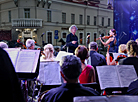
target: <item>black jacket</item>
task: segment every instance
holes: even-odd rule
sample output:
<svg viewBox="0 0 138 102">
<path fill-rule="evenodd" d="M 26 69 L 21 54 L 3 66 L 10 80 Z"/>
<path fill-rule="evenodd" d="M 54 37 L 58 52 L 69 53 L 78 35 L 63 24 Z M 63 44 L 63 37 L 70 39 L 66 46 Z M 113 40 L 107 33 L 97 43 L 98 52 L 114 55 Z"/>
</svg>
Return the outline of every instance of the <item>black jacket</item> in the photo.
<svg viewBox="0 0 138 102">
<path fill-rule="evenodd" d="M 78 37 L 77 36 L 72 34 L 73 33 L 71 33 L 67 35 L 66 42 L 66 46 L 69 47 L 69 51 L 68 52 L 74 53 L 75 50 L 78 46 Z M 76 44 L 72 44 L 72 41 L 77 41 Z"/>
<path fill-rule="evenodd" d="M 7 53 L 5 52 L 7 51 L 5 51 L 0 48 L 0 83 L 1 81 L 0 88 L 1 88 L 0 91 L 1 93 L 0 98 L 5 102 L 24 102 L 23 94 L 22 94 L 19 82 L 17 81 L 19 81 L 15 72 L 15 70 L 11 61 Z"/>
<path fill-rule="evenodd" d="M 98 96 L 99 94 L 98 92 L 93 89 L 89 87 L 85 87 L 78 83 L 69 83 L 71 84 L 67 83 L 63 83 L 60 87 L 54 88 L 47 92 L 42 100 L 42 102 L 73 102 L 73 98 L 77 96 Z"/>
</svg>

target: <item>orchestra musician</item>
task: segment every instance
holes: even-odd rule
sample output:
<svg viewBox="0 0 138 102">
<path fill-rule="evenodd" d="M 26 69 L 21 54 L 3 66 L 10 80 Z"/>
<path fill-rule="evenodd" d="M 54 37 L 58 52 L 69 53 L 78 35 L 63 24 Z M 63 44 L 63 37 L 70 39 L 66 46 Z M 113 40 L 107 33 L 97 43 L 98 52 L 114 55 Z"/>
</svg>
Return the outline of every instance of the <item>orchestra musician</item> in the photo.
<svg viewBox="0 0 138 102">
<path fill-rule="evenodd" d="M 27 49 L 29 49 L 34 50 L 35 46 L 35 41 L 32 39 L 27 39 L 26 44 Z"/>
<path fill-rule="evenodd" d="M 102 37 L 103 38 L 99 37 L 99 39 L 104 46 L 110 45 L 109 53 L 110 52 L 115 52 L 116 39 L 115 35 L 116 37 L 116 30 L 115 29 L 111 29 L 109 32 L 110 36 L 106 37 L 108 36 Z M 106 42 L 102 41 L 102 38 L 104 39 L 108 39 Z"/>
</svg>

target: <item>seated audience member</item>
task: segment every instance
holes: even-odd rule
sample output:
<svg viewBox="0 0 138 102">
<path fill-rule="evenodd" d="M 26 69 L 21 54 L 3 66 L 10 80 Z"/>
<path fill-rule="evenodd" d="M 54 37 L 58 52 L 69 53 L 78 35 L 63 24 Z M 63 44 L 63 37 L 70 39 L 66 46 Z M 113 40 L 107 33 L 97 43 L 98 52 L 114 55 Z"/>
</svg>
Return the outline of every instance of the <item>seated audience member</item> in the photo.
<svg viewBox="0 0 138 102">
<path fill-rule="evenodd" d="M 127 92 L 129 93 L 127 94 L 134 95 L 138 95 L 138 79 L 134 80 L 136 81 L 131 82 L 131 83 L 128 88 Z"/>
<path fill-rule="evenodd" d="M 134 65 L 134 67 L 136 71 L 136 72 L 138 76 L 138 58 L 136 57 L 138 54 L 138 47 L 137 43 L 133 40 L 129 40 L 131 41 L 128 41 L 126 46 L 127 50 L 127 53 L 128 57 L 126 58 L 120 59 L 119 64 L 120 65 Z"/>
<path fill-rule="evenodd" d="M 80 46 L 80 45 L 76 48 L 75 53 L 75 55 L 81 59 L 81 64 L 82 72 L 79 77 L 79 80 L 81 84 L 84 83 L 91 83 L 96 81 L 95 76 L 95 69 L 90 65 L 86 65 L 84 62 L 86 61 L 84 60 L 88 58 L 88 51 L 86 47 L 84 46 Z"/>
<path fill-rule="evenodd" d="M 118 61 L 123 58 L 126 58 L 127 56 L 127 52 L 126 45 L 124 44 L 120 44 L 119 47 L 118 53 L 120 53 L 120 55 L 118 55 L 117 59 L 112 59 L 114 60 L 110 61 L 110 55 L 108 50 L 107 52 L 107 56 L 106 54 L 107 58 L 107 65 L 117 65 Z"/>
<path fill-rule="evenodd" d="M 96 42 L 90 42 L 89 46 L 90 56 L 89 61 L 88 59 L 88 64 L 92 65 L 95 69 L 97 65 L 98 66 L 107 65 L 106 62 L 106 61 L 105 57 L 101 54 L 100 54 L 96 51 L 98 51 L 98 46 Z"/>
<path fill-rule="evenodd" d="M 93 89 L 88 87 L 85 87 L 83 86 L 79 83 L 78 82 L 79 75 L 80 75 L 82 71 L 81 67 L 81 63 L 80 59 L 76 57 L 73 55 L 70 55 L 63 57 L 60 63 L 61 67 L 61 75 L 63 78 L 64 83 L 59 87 L 55 88 L 52 89 L 47 92 L 44 96 L 42 100 L 42 102 L 73 102 L 73 97 L 80 96 L 94 96 L 99 95 L 99 93 Z"/>
<path fill-rule="evenodd" d="M 0 42 L 0 48 L 8 48 L 8 45 L 4 42 Z"/>
<path fill-rule="evenodd" d="M 29 49 L 34 50 L 35 46 L 35 41 L 32 39 L 27 39 L 26 41 L 26 45 L 27 49 Z"/>
<path fill-rule="evenodd" d="M 4 50 L 0 48 L 0 82 L 1 82 L 0 86 L 1 90 L 0 89 L 1 95 L 1 101 L 6 102 L 25 102 L 23 96 L 20 86 L 19 82 L 18 81 L 17 75 L 16 75 L 14 67 L 8 55 Z"/>
<path fill-rule="evenodd" d="M 54 54 L 54 49 L 52 44 L 48 44 L 44 46 L 44 50 L 42 55 L 40 59 L 40 61 L 55 61 L 55 58 L 53 52 Z"/>
</svg>

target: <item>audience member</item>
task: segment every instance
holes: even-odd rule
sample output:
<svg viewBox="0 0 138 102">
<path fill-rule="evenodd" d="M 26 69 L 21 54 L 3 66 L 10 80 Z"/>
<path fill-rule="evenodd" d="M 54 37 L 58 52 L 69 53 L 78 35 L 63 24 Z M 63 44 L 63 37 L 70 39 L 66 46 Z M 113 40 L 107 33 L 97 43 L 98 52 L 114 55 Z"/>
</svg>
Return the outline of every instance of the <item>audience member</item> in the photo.
<svg viewBox="0 0 138 102">
<path fill-rule="evenodd" d="M 43 54 L 40 58 L 40 61 L 55 61 L 55 58 L 53 52 L 54 54 L 54 49 L 52 44 L 48 44 L 44 46 L 44 49 Z"/>
<path fill-rule="evenodd" d="M 138 95 L 138 79 L 134 80 L 136 81 L 131 82 L 131 83 L 128 88 L 127 92 L 129 93 L 127 94 L 134 95 Z"/>
<path fill-rule="evenodd" d="M 112 59 L 114 60 L 110 61 L 110 55 L 108 49 L 107 51 L 107 55 L 106 53 L 107 59 L 107 65 L 117 65 L 118 61 L 123 58 L 127 57 L 127 53 L 126 55 L 127 51 L 126 46 L 125 44 L 120 44 L 119 46 L 119 50 L 117 51 L 121 54 L 119 55 L 118 55 L 117 59 Z"/>
<path fill-rule="evenodd" d="M 93 89 L 91 88 L 82 86 L 78 81 L 79 76 L 81 73 L 82 72 L 81 63 L 80 59 L 76 57 L 73 55 L 69 55 L 64 57 L 63 56 L 61 63 L 60 61 L 61 69 L 61 75 L 63 78 L 64 82 L 60 87 L 54 88 L 48 91 L 44 96 L 42 100 L 42 102 L 73 102 L 73 97 L 80 96 L 92 96 L 99 95 L 99 93 Z"/>
<path fill-rule="evenodd" d="M 92 65 L 95 69 L 97 65 L 98 66 L 107 65 L 106 62 L 106 61 L 105 57 L 101 54 L 100 54 L 96 51 L 98 51 L 98 46 L 96 42 L 90 42 L 89 46 L 90 54 L 90 58 L 88 60 L 88 64 Z"/>
<path fill-rule="evenodd" d="M 8 45 L 4 42 L 0 42 L 0 48 L 8 48 Z"/>
<path fill-rule="evenodd" d="M 16 75 L 14 67 L 7 53 L 5 52 L 7 51 L 5 51 L 0 48 L 0 82 L 1 82 L 0 86 L 1 90 L 0 89 L 1 93 L 1 100 L 3 100 L 5 102 L 24 102 L 23 94 L 22 93 L 19 82 L 18 81 L 17 75 Z"/>
<path fill-rule="evenodd" d="M 76 48 L 75 53 L 75 55 L 81 59 L 81 64 L 82 72 L 79 77 L 79 80 L 81 84 L 84 83 L 91 83 L 96 81 L 95 76 L 95 69 L 90 65 L 86 65 L 84 62 L 86 61 L 84 60 L 88 58 L 88 51 L 86 47 L 84 46 L 80 46 L 80 45 Z"/>
<path fill-rule="evenodd" d="M 120 65 L 134 65 L 134 67 L 136 71 L 136 72 L 138 76 L 138 58 L 136 57 L 138 54 L 137 55 L 138 51 L 138 47 L 137 43 L 133 40 L 129 40 L 131 41 L 128 41 L 126 46 L 127 50 L 127 53 L 128 57 L 126 58 L 120 59 L 119 64 Z"/>
<path fill-rule="evenodd" d="M 35 46 L 35 41 L 32 39 L 27 39 L 26 41 L 26 45 L 27 49 L 29 49 L 34 50 Z"/>
</svg>

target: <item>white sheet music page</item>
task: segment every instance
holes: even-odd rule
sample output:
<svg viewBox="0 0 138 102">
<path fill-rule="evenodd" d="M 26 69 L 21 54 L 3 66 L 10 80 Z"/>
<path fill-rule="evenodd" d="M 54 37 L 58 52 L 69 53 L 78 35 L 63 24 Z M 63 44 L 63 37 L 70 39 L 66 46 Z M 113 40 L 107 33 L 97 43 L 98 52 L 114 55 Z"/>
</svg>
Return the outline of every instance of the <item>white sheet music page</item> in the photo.
<svg viewBox="0 0 138 102">
<path fill-rule="evenodd" d="M 109 87 L 120 87 L 121 86 L 120 83 L 116 69 L 116 66 L 109 66 L 105 65 L 107 66 L 98 66 L 96 67 L 98 75 L 100 86 L 102 90 Z"/>
<path fill-rule="evenodd" d="M 16 71 L 17 72 L 32 72 L 33 67 L 35 58 L 36 52 L 32 50 L 31 51 L 29 50 L 23 50 L 19 52 L 19 55 L 17 60 L 16 69 L 15 67 Z"/>
<path fill-rule="evenodd" d="M 65 56 L 69 55 L 73 55 L 73 53 L 69 53 L 64 51 L 59 51 L 59 52 L 55 60 L 57 61 L 61 61 L 62 57 Z"/>
<path fill-rule="evenodd" d="M 133 65 L 117 65 L 117 70 L 119 74 L 119 76 L 120 82 L 122 87 L 128 87 L 132 81 L 134 81 L 137 77 L 137 75 Z"/>
<path fill-rule="evenodd" d="M 16 65 L 18 54 L 21 48 L 4 48 L 4 49 L 8 54 L 11 60 L 14 67 L 16 66 Z"/>
</svg>

